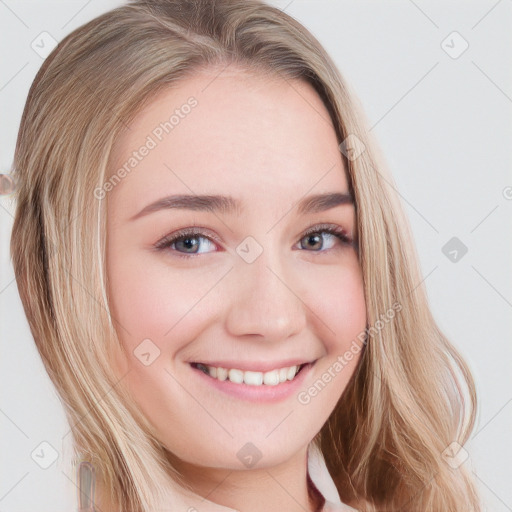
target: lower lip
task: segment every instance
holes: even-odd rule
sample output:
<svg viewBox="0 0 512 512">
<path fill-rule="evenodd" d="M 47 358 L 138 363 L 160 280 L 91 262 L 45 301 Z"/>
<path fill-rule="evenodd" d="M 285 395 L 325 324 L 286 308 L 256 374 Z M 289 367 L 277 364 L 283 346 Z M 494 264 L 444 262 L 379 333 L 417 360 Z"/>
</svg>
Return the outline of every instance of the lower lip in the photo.
<svg viewBox="0 0 512 512">
<path fill-rule="evenodd" d="M 262 402 L 269 403 L 281 401 L 297 394 L 302 384 L 310 372 L 315 362 L 305 365 L 293 380 L 280 383 L 274 386 L 268 385 L 250 385 L 243 383 L 238 384 L 227 380 L 221 381 L 207 375 L 202 371 L 191 366 L 191 368 L 203 382 L 222 392 L 240 399 L 255 402 Z"/>
</svg>

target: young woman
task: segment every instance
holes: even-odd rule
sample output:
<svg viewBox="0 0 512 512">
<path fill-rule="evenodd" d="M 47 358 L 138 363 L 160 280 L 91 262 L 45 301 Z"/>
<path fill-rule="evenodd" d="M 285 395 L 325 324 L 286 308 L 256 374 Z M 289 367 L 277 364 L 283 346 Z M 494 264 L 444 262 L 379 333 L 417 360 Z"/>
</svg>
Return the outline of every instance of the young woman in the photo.
<svg viewBox="0 0 512 512">
<path fill-rule="evenodd" d="M 45 61 L 29 92 L 15 153 L 16 209 L 11 248 L 19 291 L 37 347 L 66 408 L 76 447 L 81 510 L 118 511 L 333 511 L 481 511 L 475 488 L 464 465 L 453 463 L 474 426 L 476 397 L 469 369 L 432 319 L 407 222 L 356 100 L 322 46 L 303 26 L 282 11 L 255 0 L 141 0 L 104 14 L 68 35 Z M 308 475 L 308 455 L 319 449 L 343 503 L 327 503 Z"/>
</svg>

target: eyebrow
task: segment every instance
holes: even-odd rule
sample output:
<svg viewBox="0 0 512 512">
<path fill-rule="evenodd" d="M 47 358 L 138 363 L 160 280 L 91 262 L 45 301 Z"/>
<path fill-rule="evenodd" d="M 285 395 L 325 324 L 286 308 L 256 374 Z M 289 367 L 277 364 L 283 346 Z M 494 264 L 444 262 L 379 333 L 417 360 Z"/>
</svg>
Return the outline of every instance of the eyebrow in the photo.
<svg viewBox="0 0 512 512">
<path fill-rule="evenodd" d="M 217 212 L 226 214 L 239 215 L 243 211 L 243 206 L 241 201 L 230 196 L 216 195 L 171 195 L 160 199 L 148 205 L 128 220 L 132 221 L 149 214 L 158 211 L 170 209 L 183 209 L 187 210 Z M 300 215 L 322 212 L 341 205 L 354 204 L 353 196 L 349 193 L 341 193 L 337 192 L 312 195 L 302 199 L 297 206 L 297 210 Z"/>
</svg>

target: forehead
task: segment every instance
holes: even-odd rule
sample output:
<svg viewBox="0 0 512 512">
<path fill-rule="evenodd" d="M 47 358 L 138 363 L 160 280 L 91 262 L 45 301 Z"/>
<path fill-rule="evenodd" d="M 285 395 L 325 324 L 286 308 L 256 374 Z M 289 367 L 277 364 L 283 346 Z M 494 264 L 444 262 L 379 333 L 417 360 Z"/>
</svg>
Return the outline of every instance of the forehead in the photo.
<svg viewBox="0 0 512 512">
<path fill-rule="evenodd" d="M 311 85 L 300 80 L 289 80 L 231 69 L 225 70 L 210 69 L 201 71 L 171 87 L 161 91 L 151 99 L 116 141 L 109 169 L 111 174 L 124 167 L 128 171 L 112 193 L 126 198 L 135 209 L 142 208 L 148 199 L 155 199 L 164 193 L 229 194 L 249 201 L 259 199 L 264 195 L 270 203 L 311 193 L 327 191 L 348 191 L 348 184 L 335 130 L 326 107 Z"/>
</svg>

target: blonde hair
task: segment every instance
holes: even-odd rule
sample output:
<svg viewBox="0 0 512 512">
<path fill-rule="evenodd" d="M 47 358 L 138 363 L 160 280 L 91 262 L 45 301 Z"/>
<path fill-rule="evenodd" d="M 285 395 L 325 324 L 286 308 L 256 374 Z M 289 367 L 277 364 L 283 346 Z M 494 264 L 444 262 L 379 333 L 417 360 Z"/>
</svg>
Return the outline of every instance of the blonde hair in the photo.
<svg viewBox="0 0 512 512">
<path fill-rule="evenodd" d="M 17 203 L 11 241 L 11 253 L 19 292 L 37 348 L 61 398 L 72 430 L 77 460 L 90 461 L 99 472 L 99 485 L 119 510 L 148 512 L 157 508 L 165 480 L 170 477 L 187 487 L 172 465 L 172 455 L 161 445 L 147 419 L 133 406 L 117 380 L 112 379 L 111 347 L 121 347 L 108 303 L 105 269 L 105 200 L 96 199 L 94 191 L 106 181 L 112 148 L 118 134 L 153 96 L 203 67 L 231 65 L 273 76 L 310 82 L 327 107 L 344 152 L 365 148 L 357 158 L 344 158 L 356 207 L 360 262 L 363 275 L 368 323 L 373 327 L 392 304 L 400 304 L 400 312 L 378 329 L 370 329 L 360 363 L 333 412 L 312 443 L 321 450 L 341 500 L 365 512 L 400 510 L 459 512 L 481 510 L 475 486 L 466 467 L 451 468 L 442 455 L 453 442 L 464 446 L 474 426 L 476 402 L 475 386 L 467 365 L 438 327 L 430 311 L 409 226 L 376 143 L 369 134 L 364 113 L 355 96 L 320 43 L 290 15 L 257 0 L 141 0 L 105 13 L 69 34 L 46 59 L 30 89 L 19 130 L 14 163 Z"/>
</svg>

